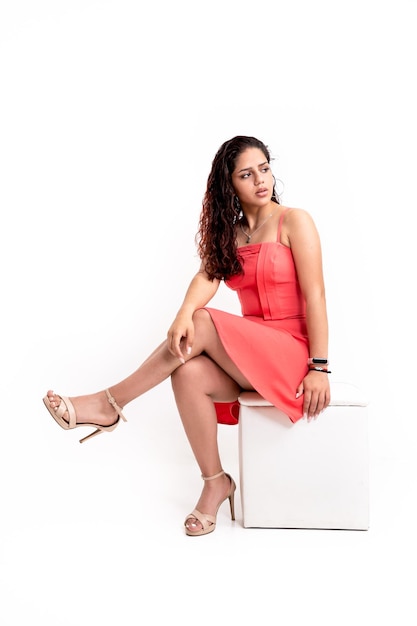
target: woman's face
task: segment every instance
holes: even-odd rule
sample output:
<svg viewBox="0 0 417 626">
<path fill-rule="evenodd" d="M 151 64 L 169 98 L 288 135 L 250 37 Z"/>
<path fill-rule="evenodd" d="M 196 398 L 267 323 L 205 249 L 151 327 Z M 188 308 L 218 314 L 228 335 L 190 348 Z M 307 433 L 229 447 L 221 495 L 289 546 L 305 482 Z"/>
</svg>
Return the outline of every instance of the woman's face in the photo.
<svg viewBox="0 0 417 626">
<path fill-rule="evenodd" d="M 232 174 L 232 184 L 242 206 L 263 206 L 269 202 L 273 193 L 274 182 L 270 166 L 267 159 L 262 151 L 257 148 L 249 148 L 240 154 L 236 161 L 234 172 Z"/>
</svg>

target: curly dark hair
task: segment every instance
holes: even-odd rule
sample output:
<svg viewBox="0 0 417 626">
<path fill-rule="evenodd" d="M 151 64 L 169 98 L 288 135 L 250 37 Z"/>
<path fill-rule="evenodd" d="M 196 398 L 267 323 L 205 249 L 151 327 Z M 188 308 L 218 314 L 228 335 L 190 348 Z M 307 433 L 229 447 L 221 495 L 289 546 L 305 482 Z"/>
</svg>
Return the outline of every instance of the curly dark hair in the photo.
<svg viewBox="0 0 417 626">
<path fill-rule="evenodd" d="M 268 148 L 262 141 L 250 136 L 237 136 L 222 144 L 213 160 L 211 171 L 208 178 L 206 191 L 204 195 L 197 236 L 199 257 L 204 261 L 205 269 L 210 280 L 217 279 L 227 279 L 242 272 L 242 266 L 237 250 L 235 225 L 241 217 L 240 206 L 235 203 L 237 199 L 231 180 L 237 159 L 242 152 L 249 148 L 257 148 L 261 150 L 270 164 L 271 157 Z M 279 203 L 279 199 L 274 187 L 273 201 Z"/>
</svg>

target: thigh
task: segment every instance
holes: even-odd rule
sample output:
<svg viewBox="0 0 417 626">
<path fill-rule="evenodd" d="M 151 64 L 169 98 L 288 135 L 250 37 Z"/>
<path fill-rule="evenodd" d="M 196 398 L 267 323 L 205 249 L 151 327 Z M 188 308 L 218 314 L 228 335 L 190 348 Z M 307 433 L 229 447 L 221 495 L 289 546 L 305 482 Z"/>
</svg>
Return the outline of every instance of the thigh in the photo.
<svg viewBox="0 0 417 626">
<path fill-rule="evenodd" d="M 194 314 L 193 319 L 195 327 L 195 338 L 199 349 L 209 356 L 210 358 L 220 369 L 237 383 L 241 389 L 249 390 L 253 390 L 253 386 L 250 383 L 243 375 L 229 356 L 224 348 L 211 317 L 209 313 L 204 309 L 199 309 Z"/>
</svg>

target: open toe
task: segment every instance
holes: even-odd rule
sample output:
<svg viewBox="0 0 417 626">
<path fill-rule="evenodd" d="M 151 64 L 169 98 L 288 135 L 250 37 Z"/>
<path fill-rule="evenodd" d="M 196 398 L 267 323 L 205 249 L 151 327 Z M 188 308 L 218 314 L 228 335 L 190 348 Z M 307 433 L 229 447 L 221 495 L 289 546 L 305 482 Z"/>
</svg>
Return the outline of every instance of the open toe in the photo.
<svg viewBox="0 0 417 626">
<path fill-rule="evenodd" d="M 230 505 L 231 519 L 235 520 L 234 503 L 234 496 L 236 488 L 236 484 L 230 475 L 226 473 L 223 470 L 214 476 L 206 477 L 202 476 L 204 481 L 212 480 L 225 474 L 230 479 L 230 488 L 228 494 L 218 505 L 215 516 L 201 512 L 197 509 L 194 509 L 186 518 L 184 523 L 185 527 L 185 531 L 188 536 L 199 536 L 208 534 L 214 531 L 216 527 L 217 515 L 218 510 L 223 502 L 228 498 Z M 195 529 L 191 527 L 195 525 Z"/>
<path fill-rule="evenodd" d="M 121 419 L 127 421 L 122 412 L 122 410 L 118 405 L 108 389 L 105 390 L 108 402 L 113 406 L 117 414 L 117 419 L 112 425 L 101 425 L 93 423 L 77 423 L 77 418 L 75 409 L 72 402 L 69 397 L 53 395 L 60 400 L 57 406 L 52 406 L 50 396 L 46 395 L 43 399 L 44 404 L 51 415 L 55 420 L 63 429 L 68 430 L 83 426 L 96 428 L 97 429 L 79 441 L 81 443 L 103 432 L 111 432 L 117 427 Z"/>
</svg>

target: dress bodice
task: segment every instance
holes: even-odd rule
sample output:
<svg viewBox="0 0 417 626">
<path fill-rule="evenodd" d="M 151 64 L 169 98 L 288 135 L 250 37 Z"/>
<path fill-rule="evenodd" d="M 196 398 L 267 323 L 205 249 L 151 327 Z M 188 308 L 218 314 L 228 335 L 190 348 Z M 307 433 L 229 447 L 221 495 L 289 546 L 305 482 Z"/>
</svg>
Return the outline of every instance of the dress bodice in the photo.
<svg viewBox="0 0 417 626">
<path fill-rule="evenodd" d="M 292 318 L 305 318 L 305 302 L 302 295 L 291 249 L 280 242 L 282 221 L 285 210 L 280 218 L 276 242 L 269 242 L 245 245 L 239 248 L 238 252 L 241 258 L 243 269 L 243 273 L 231 277 L 226 283 L 228 287 L 237 292 L 240 302 L 243 316 L 260 316 L 267 320 L 276 320 Z"/>
</svg>

